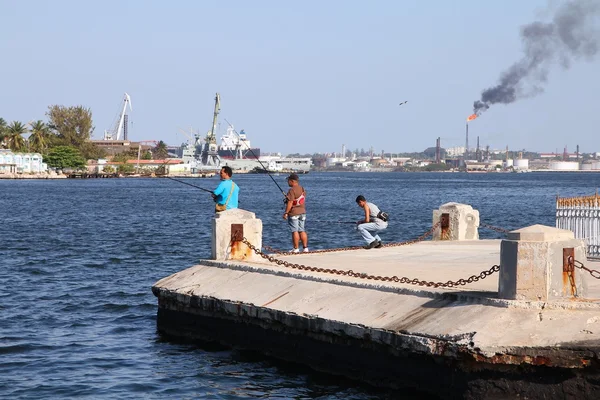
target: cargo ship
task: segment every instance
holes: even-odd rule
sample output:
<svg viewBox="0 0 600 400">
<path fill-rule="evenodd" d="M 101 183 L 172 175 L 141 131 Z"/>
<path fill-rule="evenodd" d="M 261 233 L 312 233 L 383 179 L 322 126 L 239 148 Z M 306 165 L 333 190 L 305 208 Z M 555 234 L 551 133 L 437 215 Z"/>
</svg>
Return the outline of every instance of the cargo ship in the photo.
<svg viewBox="0 0 600 400">
<path fill-rule="evenodd" d="M 225 134 L 221 138 L 221 142 L 218 148 L 218 154 L 221 159 L 251 159 L 255 160 L 260 158 L 260 148 L 252 148 L 250 142 L 247 138 L 246 134 L 243 129 L 238 134 L 232 126 L 229 126 Z"/>
</svg>

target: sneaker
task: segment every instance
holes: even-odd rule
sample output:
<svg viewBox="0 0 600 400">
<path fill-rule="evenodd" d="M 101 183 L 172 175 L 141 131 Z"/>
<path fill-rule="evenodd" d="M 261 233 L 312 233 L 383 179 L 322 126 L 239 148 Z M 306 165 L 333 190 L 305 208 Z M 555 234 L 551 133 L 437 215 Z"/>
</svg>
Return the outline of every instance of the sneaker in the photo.
<svg viewBox="0 0 600 400">
<path fill-rule="evenodd" d="M 370 243 L 364 246 L 365 249 L 371 249 L 375 247 L 379 241 L 375 240 Z"/>
<path fill-rule="evenodd" d="M 293 248 L 295 249 L 290 250 L 290 253 L 299 253 L 299 249 L 297 248 Z"/>
<path fill-rule="evenodd" d="M 377 241 L 377 244 L 373 247 L 376 248 L 380 248 L 384 245 L 383 244 L 381 241 Z"/>
<path fill-rule="evenodd" d="M 303 253 L 308 253 L 309 251 L 309 249 L 308 248 L 304 248 L 303 251 Z"/>
</svg>

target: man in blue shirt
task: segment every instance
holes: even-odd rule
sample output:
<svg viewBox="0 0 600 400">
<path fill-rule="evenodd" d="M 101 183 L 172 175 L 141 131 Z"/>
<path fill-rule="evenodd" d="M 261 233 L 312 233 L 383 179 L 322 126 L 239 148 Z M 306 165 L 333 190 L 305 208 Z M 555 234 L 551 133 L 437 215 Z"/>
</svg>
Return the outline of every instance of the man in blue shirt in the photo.
<svg viewBox="0 0 600 400">
<path fill-rule="evenodd" d="M 233 209 L 238 208 L 238 203 L 239 187 L 230 179 L 233 173 L 231 167 L 225 166 L 220 169 L 220 175 L 221 181 L 217 188 L 213 192 L 212 196 L 216 203 L 215 210 L 217 212 L 223 211 L 227 209 Z"/>
</svg>

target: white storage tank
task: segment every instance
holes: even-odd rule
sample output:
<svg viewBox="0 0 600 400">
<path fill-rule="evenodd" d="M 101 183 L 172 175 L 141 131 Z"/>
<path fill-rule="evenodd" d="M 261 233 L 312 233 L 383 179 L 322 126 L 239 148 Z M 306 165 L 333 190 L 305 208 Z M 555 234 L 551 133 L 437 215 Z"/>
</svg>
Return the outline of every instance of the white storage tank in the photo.
<svg viewBox="0 0 600 400">
<path fill-rule="evenodd" d="M 529 159 L 517 159 L 515 160 L 514 161 L 514 169 L 519 170 L 528 170 L 529 168 Z"/>
<path fill-rule="evenodd" d="M 591 164 L 591 169 L 594 170 L 600 170 L 600 161 L 593 161 Z"/>
<path fill-rule="evenodd" d="M 575 161 L 551 161 L 549 165 L 549 169 L 551 170 L 562 171 L 575 171 L 579 170 L 579 163 Z"/>
<path fill-rule="evenodd" d="M 509 168 L 513 166 L 513 159 L 507 159 L 504 163 L 504 167 L 507 168 Z"/>
<path fill-rule="evenodd" d="M 594 169 L 592 167 L 592 163 L 586 162 L 587 163 L 582 163 L 581 166 L 581 170 L 590 170 Z"/>
</svg>

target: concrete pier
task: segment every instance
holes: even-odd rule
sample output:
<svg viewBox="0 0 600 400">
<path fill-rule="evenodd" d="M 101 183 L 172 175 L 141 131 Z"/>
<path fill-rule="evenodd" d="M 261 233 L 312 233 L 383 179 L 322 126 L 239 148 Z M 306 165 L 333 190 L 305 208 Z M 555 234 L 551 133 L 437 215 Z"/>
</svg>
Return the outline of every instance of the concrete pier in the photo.
<svg viewBox="0 0 600 400">
<path fill-rule="evenodd" d="M 500 263 L 501 240 L 423 241 L 409 246 L 330 253 L 275 256 L 294 265 L 279 265 L 261 258 L 250 261 L 228 260 L 209 260 L 158 281 L 152 289 L 158 300 L 158 329 L 164 335 L 219 342 L 244 349 L 256 350 L 278 358 L 307 365 L 317 370 L 345 376 L 379 386 L 395 388 L 413 388 L 445 398 L 494 399 L 509 398 L 598 399 L 600 391 L 600 281 L 584 273 L 577 276 L 588 284 L 585 298 L 570 295 L 542 300 L 501 298 L 498 293 L 500 273 L 482 274 Z M 453 287 L 435 286 L 428 283 L 466 280 L 472 276 L 473 283 Z M 581 260 L 587 268 L 600 270 L 600 264 Z M 365 274 L 357 277 L 343 275 L 348 270 Z M 381 280 L 377 276 L 398 278 Z"/>
</svg>

